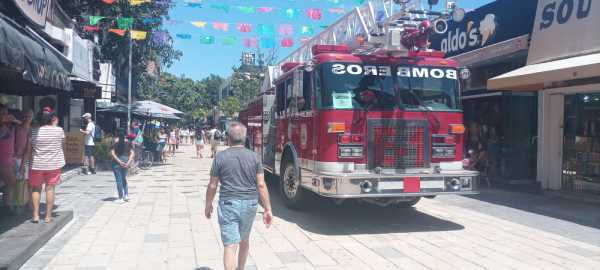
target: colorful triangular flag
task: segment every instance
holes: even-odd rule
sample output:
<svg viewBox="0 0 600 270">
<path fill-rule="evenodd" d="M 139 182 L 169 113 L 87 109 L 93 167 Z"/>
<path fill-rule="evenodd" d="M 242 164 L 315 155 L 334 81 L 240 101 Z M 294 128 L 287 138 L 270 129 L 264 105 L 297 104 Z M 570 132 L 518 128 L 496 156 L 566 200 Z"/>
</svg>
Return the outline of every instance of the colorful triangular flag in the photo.
<svg viewBox="0 0 600 270">
<path fill-rule="evenodd" d="M 89 16 L 89 24 L 92 25 L 97 25 L 101 20 L 105 18 L 104 16 Z"/>
<path fill-rule="evenodd" d="M 293 39 L 289 38 L 283 38 L 285 39 L 281 40 L 281 46 L 283 47 L 290 48 L 288 47 L 293 47 L 294 43 Z"/>
<path fill-rule="evenodd" d="M 213 24 L 212 25 L 215 30 L 219 30 L 227 32 L 229 28 L 229 24 L 228 23 L 220 22 L 213 22 Z"/>
<path fill-rule="evenodd" d="M 147 36 L 147 32 L 146 31 L 142 31 L 130 30 L 130 33 L 131 39 L 138 40 L 145 40 Z"/>
<path fill-rule="evenodd" d="M 266 37 L 273 37 L 275 34 L 275 30 L 273 25 L 259 24 L 258 27 L 259 28 L 258 31 L 261 36 Z"/>
<path fill-rule="evenodd" d="M 132 18 L 117 18 L 117 22 L 118 28 L 123 29 L 131 29 L 133 25 L 134 19 Z"/>
<path fill-rule="evenodd" d="M 256 11 L 254 7 L 248 6 L 239 6 L 237 7 L 239 11 L 246 14 L 251 14 L 256 12 L 254 11 Z"/>
<path fill-rule="evenodd" d="M 144 4 L 142 3 L 149 3 L 152 1 L 150 0 L 131 0 L 129 1 L 132 6 Z"/>
<path fill-rule="evenodd" d="M 192 36 L 189 34 L 176 34 L 176 37 L 180 39 L 191 39 Z"/>
<path fill-rule="evenodd" d="M 252 24 L 246 23 L 238 23 L 237 28 L 240 32 L 244 33 L 248 33 L 252 31 Z"/>
<path fill-rule="evenodd" d="M 205 28 L 205 27 L 207 24 L 207 22 L 203 21 L 192 21 L 191 24 L 197 27 L 201 28 Z"/>
<path fill-rule="evenodd" d="M 258 40 L 255 38 L 244 38 L 243 43 L 245 47 L 250 48 L 257 48 L 258 46 Z"/>
<path fill-rule="evenodd" d="M 233 36 L 227 36 L 222 39 L 222 44 L 224 45 L 228 45 L 228 46 L 232 45 L 236 45 L 235 44 L 237 40 L 237 37 Z"/>
<path fill-rule="evenodd" d="M 109 32 L 114 33 L 120 36 L 124 36 L 126 34 L 126 30 L 119 29 L 115 29 L 111 28 L 110 30 L 109 28 Z"/>
<path fill-rule="evenodd" d="M 309 8 L 308 10 L 307 8 L 307 13 L 308 17 L 312 19 L 313 20 L 320 20 L 322 17 L 322 11 L 319 9 Z"/>
<path fill-rule="evenodd" d="M 200 39 L 200 43 L 208 45 L 216 43 L 215 42 L 215 37 L 213 36 L 201 36 Z"/>
</svg>

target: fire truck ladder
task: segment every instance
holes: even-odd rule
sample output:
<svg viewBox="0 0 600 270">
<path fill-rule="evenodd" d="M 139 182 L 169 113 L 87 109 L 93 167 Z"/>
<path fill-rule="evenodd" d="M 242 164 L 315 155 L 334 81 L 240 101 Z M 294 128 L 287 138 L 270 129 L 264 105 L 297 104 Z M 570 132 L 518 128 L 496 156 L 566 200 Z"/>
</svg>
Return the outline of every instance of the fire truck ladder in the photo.
<svg viewBox="0 0 600 270">
<path fill-rule="evenodd" d="M 447 27 L 446 20 L 448 16 L 448 7 L 455 7 L 455 3 L 446 1 L 446 7 L 444 12 L 422 9 L 420 0 L 371 0 L 361 6 L 357 7 L 301 46 L 280 62 L 279 66 L 289 62 L 308 63 L 313 57 L 311 49 L 314 45 L 347 45 L 352 52 L 358 54 L 371 54 L 383 51 L 405 53 L 414 49 L 412 45 L 407 47 L 403 39 L 403 35 L 409 32 L 415 32 L 424 26 L 423 22 L 429 22 L 425 26 L 438 33 L 446 31 Z"/>
</svg>

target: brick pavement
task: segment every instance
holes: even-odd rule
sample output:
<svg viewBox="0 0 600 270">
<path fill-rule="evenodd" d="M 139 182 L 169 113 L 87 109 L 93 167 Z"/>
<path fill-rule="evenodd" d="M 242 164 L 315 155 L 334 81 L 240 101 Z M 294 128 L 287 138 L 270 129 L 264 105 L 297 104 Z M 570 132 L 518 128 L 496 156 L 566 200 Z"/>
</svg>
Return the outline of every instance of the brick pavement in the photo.
<svg viewBox="0 0 600 270">
<path fill-rule="evenodd" d="M 413 209 L 387 209 L 350 202 L 339 206 L 319 198 L 317 206 L 304 212 L 291 211 L 283 207 L 276 188 L 272 188 L 275 225 L 267 230 L 258 215 L 251 238 L 251 250 L 248 269 L 559 269 L 600 269 L 600 242 L 596 245 L 582 242 L 560 235 L 456 205 L 449 205 L 437 200 L 423 200 Z M 47 265 L 47 269 L 221 269 L 222 246 L 219 240 L 218 225 L 216 219 L 208 220 L 203 217 L 205 189 L 208 181 L 209 159 L 198 160 L 191 157 L 192 148 L 184 146 L 185 152 L 179 154 L 170 165 L 158 166 L 130 179 L 131 202 L 122 205 L 100 201 L 94 214 L 79 225 L 63 243 L 53 243 L 62 247 Z M 35 256 L 33 261 L 44 262 Z"/>
</svg>

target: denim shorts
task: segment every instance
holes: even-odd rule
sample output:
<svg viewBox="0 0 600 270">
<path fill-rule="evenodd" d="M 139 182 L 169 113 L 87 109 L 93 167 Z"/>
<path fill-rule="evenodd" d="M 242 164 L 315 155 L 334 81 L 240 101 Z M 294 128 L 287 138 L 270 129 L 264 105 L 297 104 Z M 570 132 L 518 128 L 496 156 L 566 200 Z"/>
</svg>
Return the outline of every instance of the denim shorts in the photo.
<svg viewBox="0 0 600 270">
<path fill-rule="evenodd" d="M 223 200 L 219 201 L 218 212 L 218 219 L 221 231 L 221 238 L 224 245 L 237 244 L 243 240 L 249 239 L 251 228 L 257 212 L 258 200 Z"/>
</svg>

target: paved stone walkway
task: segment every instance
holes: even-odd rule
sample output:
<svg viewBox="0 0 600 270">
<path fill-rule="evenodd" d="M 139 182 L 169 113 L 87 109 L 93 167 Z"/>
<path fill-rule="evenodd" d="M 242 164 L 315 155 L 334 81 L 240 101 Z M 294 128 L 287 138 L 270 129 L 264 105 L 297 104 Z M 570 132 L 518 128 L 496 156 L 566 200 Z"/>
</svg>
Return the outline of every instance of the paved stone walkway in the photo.
<svg viewBox="0 0 600 270">
<path fill-rule="evenodd" d="M 468 206 L 444 203 L 440 200 L 423 200 L 413 209 L 386 209 L 351 202 L 338 206 L 324 199 L 317 200 L 313 208 L 303 212 L 292 211 L 283 207 L 276 186 L 271 187 L 275 217 L 274 226 L 266 230 L 258 214 L 251 238 L 251 254 L 247 269 L 600 269 L 600 242 L 596 245 L 579 241 L 503 218 L 494 217 L 482 211 L 470 210 Z M 44 249 L 32 259 L 33 264 L 26 265 L 27 269 L 35 269 L 45 261 L 39 256 L 49 256 L 46 269 L 221 269 L 222 246 L 219 240 L 219 231 L 216 219 L 208 220 L 203 217 L 204 199 L 211 159 L 192 159 L 192 148 L 183 146 L 183 151 L 169 165 L 157 166 L 130 179 L 131 202 L 121 205 L 108 201 L 97 200 L 97 208 L 89 219 L 76 221 L 78 228 L 69 228 L 61 237 L 69 239 L 61 243 L 54 240 L 48 245 L 62 246 L 54 254 Z M 114 191 L 102 188 L 98 190 L 105 193 L 95 199 L 110 197 Z M 59 188 L 59 193 L 68 190 L 64 185 Z"/>
</svg>

